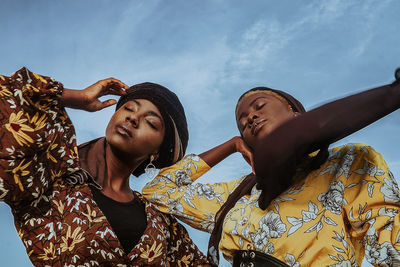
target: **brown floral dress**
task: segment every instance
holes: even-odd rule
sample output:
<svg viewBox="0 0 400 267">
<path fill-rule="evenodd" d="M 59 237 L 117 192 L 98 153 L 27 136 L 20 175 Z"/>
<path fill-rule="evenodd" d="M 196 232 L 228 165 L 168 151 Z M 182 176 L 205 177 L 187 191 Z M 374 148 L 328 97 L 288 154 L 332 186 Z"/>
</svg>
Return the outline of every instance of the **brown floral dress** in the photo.
<svg viewBox="0 0 400 267">
<path fill-rule="evenodd" d="M 92 181 L 89 175 L 80 168 L 74 129 L 72 124 L 60 102 L 63 86 L 49 77 L 41 76 L 23 68 L 10 77 L 0 76 L 0 201 L 4 201 L 11 207 L 18 233 L 34 266 L 191 266 L 208 265 L 205 257 L 192 242 L 185 229 L 173 217 L 161 213 L 142 197 L 147 215 L 147 226 L 140 240 L 128 254 L 125 253 L 107 219 L 94 201 L 89 185 Z"/>
</svg>

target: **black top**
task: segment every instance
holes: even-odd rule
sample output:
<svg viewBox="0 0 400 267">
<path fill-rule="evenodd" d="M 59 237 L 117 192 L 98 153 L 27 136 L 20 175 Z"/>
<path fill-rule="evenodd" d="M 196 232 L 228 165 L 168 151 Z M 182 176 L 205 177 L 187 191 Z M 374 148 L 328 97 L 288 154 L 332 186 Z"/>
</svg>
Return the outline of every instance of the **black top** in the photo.
<svg viewBox="0 0 400 267">
<path fill-rule="evenodd" d="M 146 228 L 147 224 L 147 220 L 145 210 L 145 205 L 133 191 L 134 199 L 129 202 L 118 202 L 104 195 L 100 190 L 93 186 L 90 186 L 93 197 L 95 201 L 106 217 L 116 235 L 124 250 L 128 254 L 136 244 L 137 244 Z"/>
</svg>

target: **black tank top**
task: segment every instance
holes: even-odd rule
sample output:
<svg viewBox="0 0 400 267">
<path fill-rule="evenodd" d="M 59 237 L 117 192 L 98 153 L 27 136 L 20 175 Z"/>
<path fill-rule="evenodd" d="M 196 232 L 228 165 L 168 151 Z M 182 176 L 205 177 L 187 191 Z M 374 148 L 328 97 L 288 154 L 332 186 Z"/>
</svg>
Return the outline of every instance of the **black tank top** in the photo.
<svg viewBox="0 0 400 267">
<path fill-rule="evenodd" d="M 133 247 L 137 244 L 145 230 L 147 225 L 147 220 L 145 210 L 145 205 L 138 197 L 136 192 L 133 192 L 134 196 L 133 200 L 129 202 L 118 202 L 104 195 L 100 190 L 93 186 L 90 186 L 93 197 L 95 201 L 108 220 L 120 243 L 127 254 L 131 251 Z"/>
</svg>

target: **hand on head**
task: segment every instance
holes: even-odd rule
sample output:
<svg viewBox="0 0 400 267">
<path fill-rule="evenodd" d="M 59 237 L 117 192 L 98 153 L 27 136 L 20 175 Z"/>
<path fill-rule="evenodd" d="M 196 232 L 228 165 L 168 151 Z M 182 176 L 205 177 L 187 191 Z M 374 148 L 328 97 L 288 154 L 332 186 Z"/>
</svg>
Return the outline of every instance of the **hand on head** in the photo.
<svg viewBox="0 0 400 267">
<path fill-rule="evenodd" d="M 73 90 L 64 88 L 63 94 L 61 100 L 64 106 L 71 108 L 79 109 L 92 112 L 97 111 L 117 103 L 117 101 L 113 99 L 102 101 L 99 98 L 106 95 L 116 95 L 121 96 L 126 94 L 124 91 L 130 87 L 115 78 L 109 78 L 107 79 L 101 80 L 86 88 L 82 90 Z"/>
<path fill-rule="evenodd" d="M 246 162 L 252 167 L 252 171 L 254 175 L 255 171 L 254 173 L 254 166 L 253 153 L 246 143 L 245 142 L 241 137 L 237 136 L 238 137 L 234 137 L 235 143 L 235 151 L 241 153 Z"/>
<path fill-rule="evenodd" d="M 130 87 L 116 79 L 112 78 L 107 79 L 101 80 L 90 86 L 82 90 L 82 109 L 89 111 L 97 111 L 117 103 L 117 101 L 113 99 L 102 101 L 99 98 L 106 95 L 116 95 L 121 96 L 125 94 L 125 90 Z"/>
</svg>

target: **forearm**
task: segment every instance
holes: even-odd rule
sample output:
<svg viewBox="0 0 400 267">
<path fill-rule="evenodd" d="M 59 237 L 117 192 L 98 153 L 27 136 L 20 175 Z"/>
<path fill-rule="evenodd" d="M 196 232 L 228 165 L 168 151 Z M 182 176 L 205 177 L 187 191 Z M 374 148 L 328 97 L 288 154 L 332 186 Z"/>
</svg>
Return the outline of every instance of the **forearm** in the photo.
<svg viewBox="0 0 400 267">
<path fill-rule="evenodd" d="M 82 107 L 81 102 L 82 104 L 82 96 L 83 98 L 82 90 L 77 90 L 64 88 L 61 98 L 61 104 L 65 107 L 77 109 L 81 109 Z"/>
<path fill-rule="evenodd" d="M 234 137 L 228 141 L 209 150 L 199 155 L 201 159 L 202 159 L 211 167 L 215 166 L 217 164 L 233 153 L 237 152 L 236 147 L 237 138 L 240 138 L 238 137 Z"/>
<path fill-rule="evenodd" d="M 307 153 L 317 150 L 323 146 L 334 142 L 343 138 L 372 123 L 390 113 L 396 110 L 400 107 L 400 88 L 399 84 L 394 84 L 376 88 L 352 95 L 329 103 L 301 115 L 287 122 L 261 141 L 259 145 L 255 150 L 255 166 L 256 174 L 262 177 L 267 177 L 271 170 L 281 168 L 280 164 L 286 163 L 290 160 L 294 162 L 295 158 L 302 157 Z"/>
<path fill-rule="evenodd" d="M 332 143 L 345 137 L 359 130 L 383 117 L 400 108 L 400 84 L 388 85 L 372 89 L 343 98 L 324 105 L 305 114 L 301 120 L 310 126 L 307 132 L 302 131 L 302 137 L 308 143 L 310 143 L 309 152 L 319 148 L 320 145 L 326 143 Z"/>
</svg>

